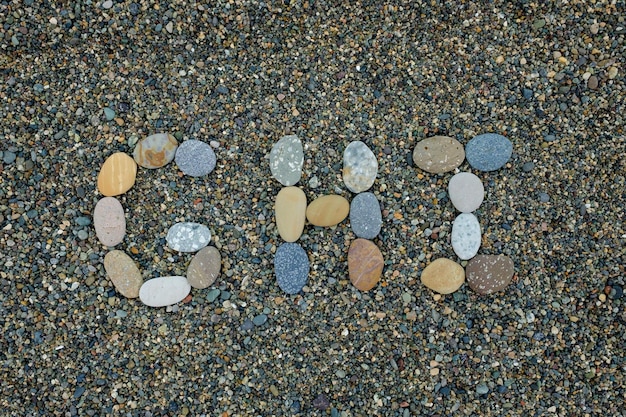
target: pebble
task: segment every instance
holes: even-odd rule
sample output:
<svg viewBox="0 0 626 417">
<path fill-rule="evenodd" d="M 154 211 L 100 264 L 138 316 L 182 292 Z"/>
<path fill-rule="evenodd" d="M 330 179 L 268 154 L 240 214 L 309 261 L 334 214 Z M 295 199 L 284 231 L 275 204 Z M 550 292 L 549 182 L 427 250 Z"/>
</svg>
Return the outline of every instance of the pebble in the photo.
<svg viewBox="0 0 626 417">
<path fill-rule="evenodd" d="M 107 107 L 106 106 L 103 110 L 105 117 L 107 121 L 110 121 L 114 119 L 116 114 L 115 111 Z"/>
<path fill-rule="evenodd" d="M 352 230 L 358 238 L 373 239 L 380 233 L 382 225 L 382 215 L 379 202 L 374 194 L 370 192 L 364 192 L 356 195 L 350 204 L 350 223 Z"/>
<path fill-rule="evenodd" d="M 122 242 L 126 233 L 126 222 L 124 210 L 119 200 L 113 197 L 104 197 L 98 201 L 95 207 L 93 215 L 94 226 L 97 237 L 102 244 L 106 246 L 112 247 Z"/>
<path fill-rule="evenodd" d="M 483 295 L 489 294 L 501 291 L 507 287 L 511 281 L 514 274 L 514 264 L 511 258 L 505 255 L 477 255 L 466 264 L 466 278 L 469 286 L 476 292 Z"/>
<path fill-rule="evenodd" d="M 216 167 L 216 157 L 215 153 L 209 144 L 198 140 L 186 140 L 179 145 L 175 154 L 175 161 L 179 169 L 186 175 L 197 177 L 208 175 Z"/>
<path fill-rule="evenodd" d="M 297 135 L 288 135 L 282 137 L 279 141 L 275 143 L 270 152 L 269 158 L 270 160 L 270 169 L 272 176 L 284 186 L 292 186 L 299 182 L 301 177 L 304 160 L 303 146 Z"/>
<path fill-rule="evenodd" d="M 191 286 L 185 277 L 181 276 L 169 276 L 165 277 L 154 278 L 144 282 L 139 291 L 139 299 L 146 305 L 152 307 L 166 307 L 177 303 L 183 300 L 191 292 Z"/>
<path fill-rule="evenodd" d="M 6 164 L 11 164 L 15 161 L 17 156 L 16 153 L 9 151 L 4 151 L 3 154 L 3 162 Z"/>
<path fill-rule="evenodd" d="M 252 319 L 252 321 L 255 326 L 261 326 L 267 322 L 268 318 L 269 317 L 265 314 L 259 314 Z"/>
<path fill-rule="evenodd" d="M 307 205 L 306 196 L 302 190 L 297 187 L 292 186 L 282 188 L 276 196 L 275 205 L 275 213 L 277 229 L 282 239 L 287 242 L 294 242 L 299 239 L 303 232 L 306 219 L 306 213 Z"/>
<path fill-rule="evenodd" d="M 211 238 L 211 233 L 208 227 L 198 223 L 188 222 L 181 222 L 173 225 L 168 231 L 166 238 L 169 247 L 173 250 L 180 252 L 195 252 L 208 245 Z"/>
<path fill-rule="evenodd" d="M 494 171 L 504 166 L 508 161 L 512 154 L 512 143 L 505 137 L 501 135 L 492 133 L 477 135 L 467 143 L 465 150 L 468 163 L 474 168 L 481 171 Z"/>
<path fill-rule="evenodd" d="M 413 161 L 416 166 L 429 173 L 439 174 L 452 171 L 462 164 L 465 158 L 465 152 L 462 144 L 455 139 L 447 136 L 434 136 L 425 139 L 417 143 L 413 153 Z"/>
<path fill-rule="evenodd" d="M 599 80 L 597 76 L 593 75 L 589 77 L 589 78 L 587 81 L 587 87 L 592 90 L 596 90 L 598 88 L 599 84 Z"/>
<path fill-rule="evenodd" d="M 423 285 L 432 290 L 441 294 L 449 294 L 455 292 L 461 287 L 465 280 L 465 272 L 462 266 L 452 260 L 445 258 L 439 258 L 427 265 L 422 272 L 421 277 L 421 281 Z"/>
<path fill-rule="evenodd" d="M 358 193 L 366 191 L 371 188 L 376 178 L 378 169 L 378 162 L 373 152 L 368 148 L 366 144 L 360 141 L 354 141 L 349 144 L 344 151 L 343 158 L 343 180 L 347 188 L 354 193 Z"/>
<path fill-rule="evenodd" d="M 109 278 L 113 283 L 117 291 L 125 297 L 130 298 L 137 298 L 143 282 L 141 274 L 135 262 L 124 252 L 117 250 L 112 250 L 105 255 L 104 262 L 104 268 Z"/>
<path fill-rule="evenodd" d="M 484 199 L 484 187 L 481 180 L 474 174 L 467 172 L 460 172 L 451 178 L 448 185 L 448 194 L 452 203 L 457 210 L 463 213 L 472 212 L 479 208 Z"/>
<path fill-rule="evenodd" d="M 193 288 L 200 289 L 206 288 L 215 282 L 220 273 L 221 267 L 221 257 L 218 249 L 212 246 L 208 246 L 203 248 L 194 255 L 187 269 L 187 280 Z"/>
<path fill-rule="evenodd" d="M 133 151 L 133 158 L 139 166 L 150 169 L 156 169 L 164 166 L 171 162 L 174 158 L 178 147 L 178 143 L 175 137 L 167 133 L 152 134 L 138 142 Z"/>
<path fill-rule="evenodd" d="M 128 191 L 135 183 L 137 171 L 137 163 L 125 153 L 121 152 L 117 152 L 108 157 L 102 166 L 98 175 L 97 182 L 98 190 L 104 195 L 109 197 L 120 195 Z"/>
<path fill-rule="evenodd" d="M 381 277 L 384 265 L 384 260 L 381 252 L 377 245 L 366 239 L 358 238 L 352 242 L 349 249 L 348 256 L 348 271 L 350 280 L 355 287 L 361 291 L 368 291 L 375 287 L 379 281 Z"/>
<path fill-rule="evenodd" d="M 525 172 L 529 172 L 533 170 L 535 166 L 535 164 L 534 163 L 529 161 L 530 162 L 525 162 L 522 166 L 522 170 Z"/>
<path fill-rule="evenodd" d="M 308 257 L 303 248 L 298 243 L 284 243 L 280 245 L 275 254 L 274 263 L 274 269 L 278 285 L 286 294 L 295 294 L 301 291 L 308 281 L 308 276 L 310 267 Z"/>
<path fill-rule="evenodd" d="M 350 208 L 350 203 L 343 197 L 339 195 L 326 195 L 319 197 L 309 204 L 306 210 L 306 218 L 313 226 L 328 227 L 335 226 L 344 220 L 348 215 Z"/>
<path fill-rule="evenodd" d="M 479 222 L 475 215 L 471 213 L 462 213 L 457 216 L 453 223 L 451 235 L 451 242 L 454 251 L 460 259 L 465 260 L 470 259 L 476 255 L 480 247 L 481 241 L 481 231 Z"/>
</svg>

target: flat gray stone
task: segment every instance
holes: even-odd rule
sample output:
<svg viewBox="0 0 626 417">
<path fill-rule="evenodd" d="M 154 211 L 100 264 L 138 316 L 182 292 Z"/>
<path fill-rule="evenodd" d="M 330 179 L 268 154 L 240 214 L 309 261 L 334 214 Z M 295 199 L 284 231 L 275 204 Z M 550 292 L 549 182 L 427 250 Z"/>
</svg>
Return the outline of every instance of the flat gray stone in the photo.
<svg viewBox="0 0 626 417">
<path fill-rule="evenodd" d="M 468 162 L 472 167 L 481 171 L 494 171 L 504 166 L 508 161 L 512 154 L 512 143 L 505 137 L 501 135 L 492 133 L 487 133 L 476 136 L 468 142 L 465 148 L 466 158 Z"/>
<path fill-rule="evenodd" d="M 358 193 L 366 191 L 371 188 L 377 176 L 378 164 L 376 157 L 372 151 L 368 148 L 366 144 L 360 141 L 353 141 L 346 148 L 343 155 L 343 180 L 347 188 L 354 193 Z"/>
<path fill-rule="evenodd" d="M 468 260 L 474 257 L 477 253 L 480 247 L 481 241 L 481 230 L 477 217 L 470 213 L 462 213 L 454 219 L 451 235 L 451 242 L 454 251 L 461 260 Z"/>
<path fill-rule="evenodd" d="M 302 168 L 304 160 L 303 146 L 299 138 L 295 135 L 288 135 L 282 137 L 279 141 L 275 143 L 270 152 L 270 169 L 272 176 L 284 186 L 290 186 L 294 185 L 300 180 L 302 172 Z"/>
<path fill-rule="evenodd" d="M 474 174 L 467 172 L 462 172 L 453 176 L 450 180 L 448 186 L 448 194 L 451 201 L 457 210 L 463 213 L 467 213 L 472 212 L 479 208 L 484 199 L 484 187 L 481 180 Z"/>
<path fill-rule="evenodd" d="M 175 155 L 175 161 L 179 169 L 186 175 L 197 177 L 208 175 L 216 167 L 216 156 L 213 150 L 208 143 L 196 140 L 187 140 L 179 145 Z"/>
<path fill-rule="evenodd" d="M 181 252 L 195 252 L 208 245 L 211 238 L 211 233 L 208 227 L 197 223 L 189 222 L 182 222 L 174 225 L 168 231 L 166 238 L 168 244 L 171 249 Z"/>
<path fill-rule="evenodd" d="M 298 243 L 283 243 L 276 252 L 274 260 L 274 265 L 277 282 L 280 288 L 288 294 L 295 294 L 301 291 L 308 280 L 309 269 L 310 269 L 308 257 L 303 248 Z"/>
<path fill-rule="evenodd" d="M 374 239 L 380 232 L 382 225 L 382 215 L 379 202 L 374 194 L 370 192 L 364 192 L 356 195 L 350 203 L 350 224 L 353 231 L 357 237 L 367 239 Z"/>
<path fill-rule="evenodd" d="M 170 276 L 168 277 L 162 277 L 151 279 L 143 283 L 139 291 L 139 299 L 146 305 L 152 307 L 163 307 L 175 304 L 183 300 L 191 292 L 191 287 L 186 278 L 182 276 Z"/>
</svg>

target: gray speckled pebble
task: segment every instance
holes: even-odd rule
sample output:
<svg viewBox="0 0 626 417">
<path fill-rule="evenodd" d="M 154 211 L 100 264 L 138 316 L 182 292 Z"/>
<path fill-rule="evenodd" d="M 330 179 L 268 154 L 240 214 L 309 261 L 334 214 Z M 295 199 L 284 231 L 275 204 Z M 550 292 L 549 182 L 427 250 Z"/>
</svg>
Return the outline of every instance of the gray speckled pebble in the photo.
<svg viewBox="0 0 626 417">
<path fill-rule="evenodd" d="M 299 244 L 295 243 L 285 243 L 280 246 L 276 252 L 274 261 L 275 273 L 279 287 L 285 292 L 289 294 L 295 294 L 301 291 L 308 279 L 309 269 L 309 262 L 307 254 Z"/>
<path fill-rule="evenodd" d="M 379 202 L 373 193 L 369 192 L 364 192 L 355 196 L 350 205 L 350 224 L 353 231 L 359 238 L 370 239 L 374 239 L 380 232 L 382 224 L 382 216 Z"/>
<path fill-rule="evenodd" d="M 295 135 L 288 135 L 282 137 L 279 141 L 275 143 L 270 152 L 270 169 L 273 177 L 283 185 L 288 186 L 294 185 L 300 180 L 301 176 L 304 159 L 303 147 L 299 138 Z"/>
<path fill-rule="evenodd" d="M 174 224 L 168 231 L 166 238 L 168 245 L 174 250 L 181 252 L 195 252 L 207 246 L 211 238 L 211 233 L 208 227 L 197 223 L 187 222 Z"/>
<path fill-rule="evenodd" d="M 487 133 L 476 136 L 468 142 L 465 148 L 466 159 L 472 167 L 481 171 L 494 171 L 500 168 L 506 164 L 512 155 L 512 143 L 505 137 L 501 135 L 492 133 Z"/>
<path fill-rule="evenodd" d="M 378 164 L 376 157 L 366 144 L 360 141 L 354 141 L 349 144 L 344 151 L 343 158 L 343 180 L 347 188 L 354 193 L 358 193 L 366 191 L 372 186 L 377 176 Z"/>
<path fill-rule="evenodd" d="M 196 140 L 187 140 L 179 145 L 175 157 L 175 161 L 178 167 L 184 174 L 195 177 L 203 176 L 209 174 L 216 167 L 216 156 L 210 145 L 204 142 Z"/>
<path fill-rule="evenodd" d="M 481 243 L 481 230 L 477 217 L 470 213 L 462 213 L 454 219 L 451 235 L 451 242 L 454 251 L 461 260 L 468 260 L 474 257 L 477 253 Z"/>
</svg>

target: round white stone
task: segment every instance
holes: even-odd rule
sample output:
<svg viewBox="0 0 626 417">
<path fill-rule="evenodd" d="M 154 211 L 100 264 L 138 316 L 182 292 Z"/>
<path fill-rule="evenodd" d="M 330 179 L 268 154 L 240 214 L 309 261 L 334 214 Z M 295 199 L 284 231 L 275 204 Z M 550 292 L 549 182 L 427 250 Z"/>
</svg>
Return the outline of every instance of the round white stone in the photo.
<svg viewBox="0 0 626 417">
<path fill-rule="evenodd" d="M 366 144 L 360 141 L 353 141 L 346 148 L 343 155 L 343 180 L 347 188 L 354 193 L 358 193 L 366 191 L 372 186 L 377 176 L 378 164 L 377 160 L 373 152 L 368 148 Z"/>
<path fill-rule="evenodd" d="M 454 219 L 451 235 L 451 240 L 453 249 L 457 256 L 462 260 L 468 260 L 474 257 L 477 253 L 481 244 L 481 232 L 480 225 L 476 216 L 470 213 L 462 213 Z"/>
<path fill-rule="evenodd" d="M 467 172 L 462 172 L 455 175 L 450 179 L 448 187 L 448 193 L 451 201 L 457 210 L 463 213 L 469 213 L 475 211 L 480 206 L 484 199 L 484 187 L 481 180 L 474 174 Z"/>
</svg>

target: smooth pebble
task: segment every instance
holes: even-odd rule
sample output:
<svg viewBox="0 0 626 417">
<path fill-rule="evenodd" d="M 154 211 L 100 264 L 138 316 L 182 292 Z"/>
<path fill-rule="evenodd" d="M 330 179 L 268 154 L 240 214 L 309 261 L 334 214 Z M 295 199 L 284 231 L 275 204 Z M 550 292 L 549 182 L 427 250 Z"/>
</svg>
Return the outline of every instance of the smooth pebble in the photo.
<svg viewBox="0 0 626 417">
<path fill-rule="evenodd" d="M 188 222 L 181 222 L 173 225 L 168 231 L 166 238 L 169 247 L 175 251 L 184 252 L 195 252 L 208 245 L 211 238 L 211 233 L 208 227 L 198 223 Z"/>
<path fill-rule="evenodd" d="M 103 245 L 111 247 L 117 245 L 123 241 L 126 231 L 126 222 L 124 210 L 119 200 L 113 197 L 104 197 L 98 201 L 94 209 L 93 220 L 97 238 Z"/>
<path fill-rule="evenodd" d="M 445 258 L 439 258 L 432 262 L 422 271 L 421 278 L 421 282 L 428 288 L 441 294 L 449 294 L 455 292 L 461 287 L 465 280 L 465 272 L 462 266 L 452 260 Z"/>
<path fill-rule="evenodd" d="M 354 141 L 349 144 L 344 151 L 343 158 L 343 180 L 347 188 L 354 193 L 358 193 L 366 191 L 371 188 L 376 178 L 378 169 L 378 162 L 373 152 L 368 148 L 366 144 L 360 141 Z"/>
<path fill-rule="evenodd" d="M 479 208 L 484 199 L 484 187 L 481 180 L 474 174 L 467 172 L 460 172 L 451 178 L 448 185 L 448 194 L 452 203 L 457 210 L 463 213 L 468 212 L 472 212 Z"/>
<path fill-rule="evenodd" d="M 310 267 L 308 257 L 303 248 L 298 243 L 284 243 L 276 250 L 274 261 L 274 266 L 277 282 L 280 288 L 287 294 L 295 294 L 301 291 L 308 281 L 308 276 Z"/>
<path fill-rule="evenodd" d="M 218 249 L 212 246 L 208 246 L 203 248 L 194 255 L 187 269 L 187 280 L 193 288 L 202 289 L 206 288 L 215 282 L 220 273 L 221 267 L 221 257 Z"/>
<path fill-rule="evenodd" d="M 293 186 L 300 180 L 302 172 L 302 168 L 304 160 L 303 146 L 297 135 L 288 135 L 282 137 L 279 141 L 274 144 L 269 154 L 270 164 L 270 169 L 272 176 L 284 186 Z"/>
<path fill-rule="evenodd" d="M 501 291 L 507 287 L 511 281 L 514 274 L 514 264 L 511 258 L 505 255 L 477 255 L 466 264 L 466 279 L 470 288 L 476 292 L 485 295 Z"/>
<path fill-rule="evenodd" d="M 349 249 L 348 256 L 348 271 L 350 280 L 355 287 L 361 291 L 368 291 L 375 287 L 380 280 L 384 265 L 384 260 L 379 248 L 376 244 L 366 239 L 358 238 L 352 242 Z"/>
<path fill-rule="evenodd" d="M 143 282 L 140 272 L 135 262 L 124 252 L 117 250 L 112 250 L 105 255 L 104 262 L 104 268 L 109 278 L 113 283 L 117 291 L 125 297 L 130 298 L 135 298 L 139 296 L 139 292 Z"/>
<path fill-rule="evenodd" d="M 97 182 L 98 190 L 105 196 L 110 197 L 120 195 L 128 191 L 135 183 L 137 171 L 137 163 L 125 153 L 121 152 L 117 152 L 108 157 L 103 164 L 98 175 Z"/>
<path fill-rule="evenodd" d="M 170 276 L 164 277 L 154 278 L 144 282 L 139 291 L 139 299 L 146 305 L 152 307 L 163 307 L 175 304 L 183 300 L 191 292 L 191 286 L 185 277 L 181 276 Z"/>
<path fill-rule="evenodd" d="M 307 203 L 306 196 L 302 190 L 297 187 L 292 186 L 282 188 L 276 196 L 275 205 L 275 213 L 277 229 L 282 239 L 288 242 L 294 242 L 299 239 L 303 231 L 306 219 L 306 215 Z"/>
<path fill-rule="evenodd" d="M 466 158 L 469 164 L 474 168 L 481 171 L 494 171 L 504 166 L 508 161 L 512 154 L 512 144 L 509 139 L 501 135 L 492 133 L 487 133 L 476 136 L 469 141 L 465 148 Z"/>
<path fill-rule="evenodd" d="M 374 194 L 370 192 L 364 192 L 356 195 L 350 204 L 350 223 L 352 230 L 357 237 L 367 239 L 374 239 L 380 232 L 382 225 L 382 215 L 379 202 Z"/>
<path fill-rule="evenodd" d="M 208 175 L 216 167 L 216 157 L 215 153 L 208 143 L 197 140 L 186 140 L 179 145 L 175 154 L 175 162 L 179 169 L 186 175 L 197 177 Z"/>
<path fill-rule="evenodd" d="M 455 139 L 447 136 L 434 136 L 424 139 L 417 143 L 413 153 L 413 160 L 416 166 L 427 172 L 437 174 L 453 171 L 465 160 L 465 152 L 462 144 Z"/>
<path fill-rule="evenodd" d="M 150 169 L 154 169 L 162 167 L 168 164 L 174 159 L 178 145 L 176 138 L 170 134 L 166 133 L 159 133 L 148 136 L 137 143 L 133 152 L 134 159 L 139 166 Z"/>
<path fill-rule="evenodd" d="M 453 223 L 451 235 L 451 241 L 453 249 L 457 256 L 463 260 L 468 260 L 475 256 L 480 248 L 481 240 L 481 231 L 479 222 L 475 215 L 471 213 L 462 213 L 456 217 Z"/>
<path fill-rule="evenodd" d="M 324 195 L 316 199 L 309 204 L 306 210 L 306 218 L 313 226 L 328 227 L 335 226 L 346 218 L 350 209 L 350 204 L 345 198 L 339 195 Z"/>
</svg>

